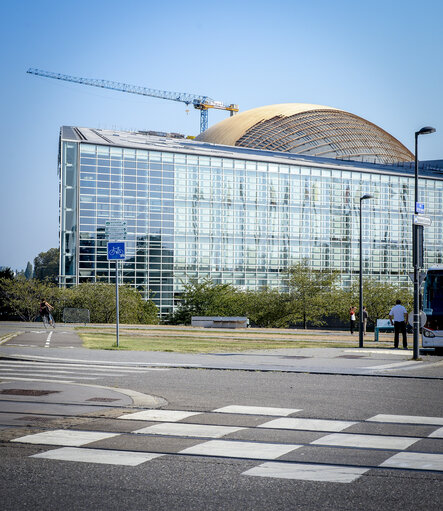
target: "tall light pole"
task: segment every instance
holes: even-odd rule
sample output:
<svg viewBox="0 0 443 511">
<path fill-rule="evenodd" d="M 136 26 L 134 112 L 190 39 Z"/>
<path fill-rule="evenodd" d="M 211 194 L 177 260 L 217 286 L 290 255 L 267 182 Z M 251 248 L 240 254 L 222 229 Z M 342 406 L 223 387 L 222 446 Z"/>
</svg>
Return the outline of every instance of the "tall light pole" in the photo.
<svg viewBox="0 0 443 511">
<path fill-rule="evenodd" d="M 413 323 L 413 359 L 416 360 L 419 358 L 419 292 L 419 268 L 421 265 L 421 258 L 419 252 L 422 248 L 419 244 L 419 239 L 420 229 L 423 229 L 423 226 L 413 223 L 413 255 L 414 277 L 414 300 Z M 425 126 L 415 133 L 415 187 L 414 216 L 424 210 L 419 204 L 418 171 L 418 136 L 433 133 L 436 131 L 434 127 Z"/>
<path fill-rule="evenodd" d="M 359 348 L 363 348 L 363 276 L 362 253 L 362 200 L 370 199 L 374 196 L 369 194 L 365 194 L 360 197 L 360 217 L 359 244 Z"/>
</svg>

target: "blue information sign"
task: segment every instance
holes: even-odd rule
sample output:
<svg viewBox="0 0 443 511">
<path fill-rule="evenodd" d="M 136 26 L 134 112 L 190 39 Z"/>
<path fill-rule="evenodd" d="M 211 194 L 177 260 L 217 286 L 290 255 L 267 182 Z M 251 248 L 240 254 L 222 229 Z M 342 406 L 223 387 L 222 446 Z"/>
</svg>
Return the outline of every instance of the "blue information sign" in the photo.
<svg viewBox="0 0 443 511">
<path fill-rule="evenodd" d="M 110 260 L 124 260 L 125 258 L 125 242 L 108 242 L 107 245 L 107 259 Z"/>
<path fill-rule="evenodd" d="M 418 214 L 423 213 L 425 212 L 425 208 L 424 203 L 422 203 L 416 202 L 416 211 L 414 211 Z"/>
</svg>

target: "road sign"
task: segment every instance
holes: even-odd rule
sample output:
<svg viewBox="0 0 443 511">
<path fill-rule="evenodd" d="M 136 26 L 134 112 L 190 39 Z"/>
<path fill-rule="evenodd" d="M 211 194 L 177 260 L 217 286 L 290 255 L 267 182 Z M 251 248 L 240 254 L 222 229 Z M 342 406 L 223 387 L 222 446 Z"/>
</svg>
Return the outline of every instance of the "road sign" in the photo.
<svg viewBox="0 0 443 511">
<path fill-rule="evenodd" d="M 110 260 L 123 260 L 126 258 L 125 253 L 125 242 L 108 242 L 107 245 L 107 259 Z"/>
<path fill-rule="evenodd" d="M 426 323 L 427 319 L 427 315 L 422 311 L 420 311 L 419 316 L 419 322 L 420 328 L 424 326 Z M 409 326 L 413 326 L 414 318 L 414 313 L 412 312 L 410 312 L 408 316 L 408 323 L 411 325 Z"/>
<path fill-rule="evenodd" d="M 427 273 L 425 272 L 419 272 L 418 274 L 419 282 L 420 287 L 421 285 L 425 280 Z M 414 272 L 409 272 L 408 275 L 411 281 L 414 282 Z"/>
<path fill-rule="evenodd" d="M 127 234 L 127 222 L 122 220 L 107 220 L 105 223 L 105 235 L 109 241 L 117 241 L 126 240 Z"/>
<path fill-rule="evenodd" d="M 414 225 L 431 226 L 432 224 L 432 219 L 429 217 L 421 214 L 417 215 L 417 214 L 413 216 L 413 221 Z"/>
<path fill-rule="evenodd" d="M 110 220 L 106 220 L 105 222 L 105 226 L 106 228 L 111 227 L 126 227 L 127 223 L 127 222 L 123 220 L 112 219 Z"/>
<path fill-rule="evenodd" d="M 422 203 L 416 202 L 416 207 L 415 212 L 418 214 L 423 214 L 425 212 L 425 208 L 424 203 Z"/>
</svg>

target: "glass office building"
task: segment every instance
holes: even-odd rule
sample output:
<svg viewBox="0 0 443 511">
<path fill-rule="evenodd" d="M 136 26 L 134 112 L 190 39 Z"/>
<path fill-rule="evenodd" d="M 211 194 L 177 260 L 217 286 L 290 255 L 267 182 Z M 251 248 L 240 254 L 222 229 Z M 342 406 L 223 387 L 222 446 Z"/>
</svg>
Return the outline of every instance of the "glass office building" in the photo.
<svg viewBox="0 0 443 511">
<path fill-rule="evenodd" d="M 209 278 L 218 283 L 228 283 L 252 290 L 265 286 L 285 288 L 281 274 L 289 266 L 304 259 L 313 267 L 340 271 L 343 286 L 349 286 L 359 272 L 359 217 L 360 197 L 369 192 L 373 199 L 363 201 L 363 265 L 365 276 L 408 286 L 408 274 L 412 269 L 412 217 L 414 198 L 414 164 L 384 165 L 326 159 L 310 156 L 218 145 L 181 138 L 177 135 L 123 132 L 63 127 L 60 138 L 60 282 L 63 287 L 87 281 L 115 282 L 115 265 L 107 261 L 105 222 L 110 219 L 127 221 L 127 259 L 121 263 L 121 282 L 134 286 L 147 298 L 151 295 L 163 315 L 171 311 L 188 278 Z M 425 228 L 425 267 L 443 262 L 443 170 L 440 161 L 420 168 L 420 200 L 426 204 L 426 214 L 432 218 L 432 225 Z"/>
</svg>

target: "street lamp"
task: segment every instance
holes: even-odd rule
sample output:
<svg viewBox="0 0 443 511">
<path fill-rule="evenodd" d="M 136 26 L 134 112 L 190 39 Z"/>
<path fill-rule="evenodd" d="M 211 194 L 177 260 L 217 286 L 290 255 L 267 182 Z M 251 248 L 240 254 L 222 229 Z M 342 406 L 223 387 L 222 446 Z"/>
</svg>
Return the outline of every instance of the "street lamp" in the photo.
<svg viewBox="0 0 443 511">
<path fill-rule="evenodd" d="M 368 194 L 364 194 L 360 199 L 360 219 L 359 242 L 359 348 L 363 348 L 363 282 L 362 277 L 363 273 L 362 258 L 362 201 L 364 200 L 373 198 L 373 195 Z"/>
<path fill-rule="evenodd" d="M 419 283 L 419 266 L 421 262 L 419 259 L 419 237 L 420 229 L 424 229 L 422 225 L 418 225 L 414 223 L 413 226 L 413 255 L 414 277 L 414 300 L 413 323 L 413 359 L 417 361 L 419 354 Z M 434 127 L 425 126 L 415 133 L 415 196 L 414 215 L 422 211 L 422 209 L 418 204 L 418 195 L 419 191 L 418 186 L 418 139 L 419 135 L 431 134 L 436 131 Z"/>
</svg>

